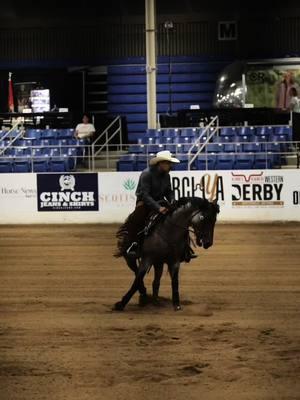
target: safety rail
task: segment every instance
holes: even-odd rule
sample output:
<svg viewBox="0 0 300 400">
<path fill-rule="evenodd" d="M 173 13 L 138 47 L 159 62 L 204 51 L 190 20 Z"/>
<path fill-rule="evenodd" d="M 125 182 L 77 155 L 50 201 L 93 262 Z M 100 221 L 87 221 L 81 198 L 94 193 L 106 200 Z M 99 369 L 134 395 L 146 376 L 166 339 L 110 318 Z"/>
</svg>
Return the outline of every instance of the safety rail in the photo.
<svg viewBox="0 0 300 400">
<path fill-rule="evenodd" d="M 209 141 L 215 134 L 218 130 L 218 126 L 219 122 L 218 116 L 215 116 L 211 121 L 204 129 L 199 137 L 193 144 L 189 150 L 188 154 L 189 158 L 188 166 L 188 170 L 190 170 L 193 163 L 199 154 Z M 195 155 L 193 152 L 194 148 L 200 146 L 198 145 L 202 144 L 198 150 Z M 201 140 L 206 136 L 206 140 L 202 143 Z M 212 132 L 210 133 L 207 136 L 207 132 Z"/>
<path fill-rule="evenodd" d="M 95 158 L 101 153 L 104 148 L 106 149 L 106 159 L 107 169 L 109 166 L 109 145 L 112 139 L 115 138 L 118 133 L 119 133 L 119 141 L 118 146 L 121 151 L 123 147 L 122 140 L 122 124 L 121 117 L 117 116 L 109 125 L 98 137 L 91 145 L 92 167 L 93 171 L 95 168 Z M 100 144 L 100 146 L 95 152 L 95 146 L 98 145 L 103 138 L 105 138 L 105 142 L 102 144 Z M 114 131 L 109 135 L 110 130 Z"/>
<path fill-rule="evenodd" d="M 181 163 L 177 165 L 174 165 L 174 169 L 191 170 L 199 169 L 199 159 L 202 163 L 200 169 L 208 170 L 211 166 L 208 161 L 212 159 L 218 161 L 221 157 L 226 156 L 235 160 L 241 156 L 250 156 L 256 159 L 260 156 L 265 156 L 265 167 L 268 167 L 271 158 L 273 166 L 284 167 L 291 161 L 290 167 L 299 168 L 300 154 L 300 142 L 290 141 L 277 141 L 275 142 L 251 142 L 241 143 L 237 142 L 213 143 L 212 144 L 221 146 L 220 151 L 216 152 L 209 151 L 208 147 L 203 146 L 204 143 L 198 143 L 196 148 L 193 143 L 185 144 L 168 144 L 168 148 L 174 155 L 180 159 Z M 11 146 L 5 149 L 0 149 L 0 162 L 10 161 L 12 162 L 21 160 L 30 162 L 32 173 L 35 161 L 44 160 L 50 161 L 61 159 L 74 159 L 72 170 L 84 170 L 93 171 L 101 169 L 100 164 L 104 162 L 106 170 L 110 168 L 110 164 L 124 159 L 127 156 L 131 157 L 142 165 L 148 166 L 150 159 L 156 155 L 152 150 L 153 145 L 149 144 L 135 145 L 139 151 L 122 153 L 110 151 L 116 148 L 116 144 L 106 144 L 109 150 L 109 165 L 107 165 L 107 154 L 100 154 L 94 158 L 94 164 L 90 162 L 92 145 L 78 144 L 72 144 L 68 145 L 47 145 L 24 147 L 26 146 Z M 258 152 L 244 151 L 243 145 L 255 144 L 259 145 Z M 195 154 L 183 150 L 189 145 L 194 147 Z M 225 151 L 224 145 L 232 145 L 233 151 Z M 123 148 L 129 150 L 131 145 L 129 144 L 122 144 Z M 158 151 L 164 150 L 164 145 L 158 145 Z M 191 155 L 195 159 L 190 165 Z"/>
<path fill-rule="evenodd" d="M 11 139 L 8 145 L 3 148 L 4 149 L 0 148 L 0 156 L 7 148 L 11 147 L 11 145 L 23 135 L 23 127 L 21 127 L 21 129 L 19 133 L 15 136 L 12 139 L 11 134 L 11 133 L 15 131 L 19 126 L 20 125 L 20 121 L 18 120 L 4 135 L 0 137 L 0 146 L 2 141 L 3 143 L 5 139 Z"/>
</svg>

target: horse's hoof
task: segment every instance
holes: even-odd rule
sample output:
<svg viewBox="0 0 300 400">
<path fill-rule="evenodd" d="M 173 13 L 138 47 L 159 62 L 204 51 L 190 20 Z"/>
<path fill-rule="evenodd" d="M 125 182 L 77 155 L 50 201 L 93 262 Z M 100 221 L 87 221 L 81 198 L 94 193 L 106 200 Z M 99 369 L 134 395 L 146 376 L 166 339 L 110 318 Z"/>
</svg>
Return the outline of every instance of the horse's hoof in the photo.
<svg viewBox="0 0 300 400">
<path fill-rule="evenodd" d="M 174 311 L 181 311 L 182 309 L 181 305 L 174 305 Z"/>
<path fill-rule="evenodd" d="M 143 307 L 144 306 L 148 304 L 149 302 L 149 298 L 147 294 L 143 294 L 145 295 L 140 295 L 139 298 L 139 306 Z"/>
<path fill-rule="evenodd" d="M 124 306 L 122 302 L 120 301 L 116 303 L 115 304 L 113 308 L 113 311 L 122 311 L 124 310 Z"/>
<path fill-rule="evenodd" d="M 157 299 L 159 298 L 153 298 L 152 300 L 152 304 L 157 307 L 160 307 L 161 306 L 161 302 Z"/>
</svg>

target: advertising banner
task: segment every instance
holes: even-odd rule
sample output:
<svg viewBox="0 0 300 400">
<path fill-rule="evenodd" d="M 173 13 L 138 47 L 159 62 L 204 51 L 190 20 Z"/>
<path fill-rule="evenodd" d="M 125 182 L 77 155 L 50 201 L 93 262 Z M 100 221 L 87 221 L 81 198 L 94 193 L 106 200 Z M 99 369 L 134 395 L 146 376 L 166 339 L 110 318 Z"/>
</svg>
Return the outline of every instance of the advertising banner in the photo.
<svg viewBox="0 0 300 400">
<path fill-rule="evenodd" d="M 98 202 L 98 173 L 75 173 L 73 174 L 37 174 L 37 207 L 38 211 L 88 211 L 96 211 L 99 209 Z"/>
<path fill-rule="evenodd" d="M 269 66 L 258 68 L 256 67 L 248 70 L 246 74 L 246 83 L 247 87 L 246 102 L 254 105 L 254 107 L 266 107 L 284 109 L 289 109 L 291 97 L 292 97 L 291 88 L 295 88 L 298 96 L 300 95 L 300 66 L 294 66 L 290 67 L 286 66 L 277 66 L 275 67 Z"/>
<path fill-rule="evenodd" d="M 109 172 L 94 174 L 77 173 L 73 174 L 0 174 L 0 224 L 16 223 L 121 223 L 134 210 L 136 198 L 135 194 L 140 172 Z M 283 170 L 278 170 L 218 171 L 180 171 L 171 173 L 171 179 L 176 198 L 194 196 L 203 197 L 211 201 L 217 198 L 221 211 L 217 219 L 226 222 L 251 222 L 300 221 L 300 175 L 299 170 Z"/>
</svg>

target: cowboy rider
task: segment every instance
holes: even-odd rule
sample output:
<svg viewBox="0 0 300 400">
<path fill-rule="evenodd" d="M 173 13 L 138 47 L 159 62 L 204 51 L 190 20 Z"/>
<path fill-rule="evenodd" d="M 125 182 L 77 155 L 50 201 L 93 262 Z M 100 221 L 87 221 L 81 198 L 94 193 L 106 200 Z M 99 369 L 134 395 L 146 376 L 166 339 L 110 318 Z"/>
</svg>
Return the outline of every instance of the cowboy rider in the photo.
<svg viewBox="0 0 300 400">
<path fill-rule="evenodd" d="M 172 164 L 181 162 L 168 151 L 160 151 L 149 162 L 149 168 L 143 171 L 140 176 L 136 192 L 136 207 L 133 213 L 128 218 L 124 225 L 127 228 L 119 231 L 126 232 L 127 236 L 131 236 L 132 241 L 130 240 L 131 245 L 127 250 L 127 255 L 134 257 L 138 257 L 138 245 L 137 241 L 138 233 L 144 230 L 146 220 L 150 213 L 153 213 L 163 215 L 167 214 L 169 210 L 168 206 L 172 205 L 175 198 L 171 185 L 170 174 L 169 174 L 172 167 Z M 191 258 L 197 257 L 189 245 L 189 238 L 187 238 L 187 250 L 184 256 L 184 260 L 189 262 Z M 129 237 L 127 237 L 128 242 Z"/>
</svg>

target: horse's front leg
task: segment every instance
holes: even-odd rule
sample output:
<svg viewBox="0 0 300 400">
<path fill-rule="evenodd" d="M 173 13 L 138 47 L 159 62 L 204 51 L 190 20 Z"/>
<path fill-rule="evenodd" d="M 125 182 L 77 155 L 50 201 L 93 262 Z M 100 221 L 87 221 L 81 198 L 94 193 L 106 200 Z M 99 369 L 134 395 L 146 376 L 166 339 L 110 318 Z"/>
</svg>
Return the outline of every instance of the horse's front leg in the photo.
<svg viewBox="0 0 300 400">
<path fill-rule="evenodd" d="M 176 263 L 169 265 L 169 269 L 171 277 L 172 285 L 172 298 L 173 306 L 175 311 L 181 310 L 180 300 L 179 291 L 179 274 L 180 262 L 176 262 Z"/>
<path fill-rule="evenodd" d="M 135 276 L 137 276 L 138 270 L 137 262 L 136 259 L 133 259 L 129 257 L 125 257 L 125 260 L 129 268 L 134 272 Z M 147 297 L 147 293 L 146 288 L 143 281 L 142 280 L 140 287 L 138 288 L 140 295 L 140 302 L 146 301 Z"/>
<path fill-rule="evenodd" d="M 154 267 L 154 279 L 152 284 L 153 292 L 153 303 L 157 305 L 158 305 L 158 297 L 160 285 L 160 282 L 163 271 L 163 264 L 155 264 Z"/>
<path fill-rule="evenodd" d="M 115 310 L 122 311 L 125 307 L 132 297 L 143 283 L 143 280 L 146 273 L 148 269 L 151 265 L 152 264 L 151 260 L 147 259 L 142 259 L 141 263 L 138 269 L 136 276 L 132 285 L 128 292 L 124 295 L 121 301 L 117 302 L 114 307 Z"/>
</svg>

